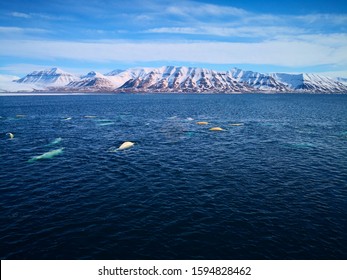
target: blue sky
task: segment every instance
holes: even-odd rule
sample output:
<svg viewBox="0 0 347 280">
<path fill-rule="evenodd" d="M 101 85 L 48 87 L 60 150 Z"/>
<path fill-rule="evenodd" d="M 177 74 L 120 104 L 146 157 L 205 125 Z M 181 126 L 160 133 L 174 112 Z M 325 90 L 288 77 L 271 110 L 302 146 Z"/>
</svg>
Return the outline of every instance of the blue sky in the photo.
<svg viewBox="0 0 347 280">
<path fill-rule="evenodd" d="M 235 67 L 263 72 L 302 72 L 327 73 L 333 76 L 347 76 L 347 5 L 342 1 L 272 1 L 218 1 L 198 0 L 194 1 L 182 0 L 169 1 L 165 0 L 132 0 L 128 1 L 108 0 L 32 0 L 28 1 L 2 0 L 0 4 L 0 73 L 5 74 L 23 75 L 31 71 L 57 66 L 67 71 L 82 74 L 94 69 L 103 73 L 116 69 L 124 69 L 132 67 L 158 67 L 163 65 L 196 66 L 220 70 L 225 70 Z"/>
</svg>

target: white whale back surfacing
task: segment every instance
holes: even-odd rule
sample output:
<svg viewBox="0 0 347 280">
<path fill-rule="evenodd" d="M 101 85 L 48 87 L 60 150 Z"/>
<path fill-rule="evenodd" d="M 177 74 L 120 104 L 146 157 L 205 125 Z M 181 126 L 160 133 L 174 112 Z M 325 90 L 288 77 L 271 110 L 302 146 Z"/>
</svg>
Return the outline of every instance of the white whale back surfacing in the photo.
<svg viewBox="0 0 347 280">
<path fill-rule="evenodd" d="M 51 150 L 51 151 L 41 154 L 43 155 L 35 156 L 28 161 L 29 162 L 33 162 L 39 160 L 45 159 L 49 159 L 58 155 L 62 153 L 64 148 L 60 148 L 60 149 Z"/>
<path fill-rule="evenodd" d="M 135 143 L 128 141 L 125 142 L 121 145 L 120 146 L 117 150 L 122 150 L 130 148 L 135 145 L 133 144 Z"/>
<path fill-rule="evenodd" d="M 54 145 L 58 144 L 63 140 L 61 139 L 63 138 L 59 137 L 55 139 L 48 145 Z"/>
</svg>

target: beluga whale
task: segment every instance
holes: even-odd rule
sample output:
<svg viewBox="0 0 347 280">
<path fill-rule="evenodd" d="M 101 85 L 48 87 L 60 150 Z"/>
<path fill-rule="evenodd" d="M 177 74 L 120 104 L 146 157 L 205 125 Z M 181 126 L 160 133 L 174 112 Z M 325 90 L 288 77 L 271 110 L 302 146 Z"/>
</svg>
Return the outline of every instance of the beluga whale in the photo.
<svg viewBox="0 0 347 280">
<path fill-rule="evenodd" d="M 59 148 L 61 149 L 50 150 L 52 151 L 46 152 L 38 156 L 35 156 L 28 160 L 28 162 L 34 162 L 38 160 L 47 159 L 49 159 L 58 155 L 62 153 L 64 148 Z"/>
<path fill-rule="evenodd" d="M 233 123 L 229 125 L 233 126 L 242 126 L 245 124 L 241 123 Z"/>
<path fill-rule="evenodd" d="M 122 143 L 117 150 L 118 150 L 118 151 L 127 149 L 132 147 L 132 145 L 133 147 L 135 143 L 134 142 L 126 141 L 127 142 Z"/>
<path fill-rule="evenodd" d="M 212 131 L 222 131 L 224 130 L 220 127 L 213 127 L 208 130 Z"/>
<path fill-rule="evenodd" d="M 48 144 L 48 146 L 50 146 L 58 144 L 63 140 L 61 139 L 63 138 L 59 137 L 53 140 L 53 141 Z"/>
<path fill-rule="evenodd" d="M 8 135 L 10 139 L 13 139 L 14 138 L 14 134 L 10 132 L 6 133 L 6 135 Z"/>
</svg>

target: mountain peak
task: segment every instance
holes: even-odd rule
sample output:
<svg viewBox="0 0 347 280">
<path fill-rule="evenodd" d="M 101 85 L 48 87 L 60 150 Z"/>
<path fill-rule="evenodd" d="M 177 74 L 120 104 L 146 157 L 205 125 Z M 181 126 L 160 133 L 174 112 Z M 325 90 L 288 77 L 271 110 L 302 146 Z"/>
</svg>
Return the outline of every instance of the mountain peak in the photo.
<svg viewBox="0 0 347 280">
<path fill-rule="evenodd" d="M 70 74 L 66 72 L 59 68 L 55 67 L 53 68 L 48 68 L 43 70 L 37 71 L 32 72 L 31 74 L 38 74 L 55 75 L 68 74 Z"/>
<path fill-rule="evenodd" d="M 56 68 L 52 68 L 39 71 L 35 71 L 16 81 L 18 83 L 38 84 L 51 85 L 58 85 L 60 86 L 68 84 L 68 83 L 77 79 L 77 77 L 60 69 L 55 67 Z"/>
<path fill-rule="evenodd" d="M 62 69 L 55 67 L 53 68 L 52 68 L 49 70 L 53 73 L 60 74 L 65 73 Z"/>
<path fill-rule="evenodd" d="M 84 76 L 81 77 L 83 78 L 104 78 L 106 77 L 102 74 L 98 72 L 92 71 L 91 71 Z"/>
<path fill-rule="evenodd" d="M 124 72 L 124 70 L 118 69 L 114 69 L 116 70 L 112 70 L 112 71 L 105 74 L 103 75 L 108 76 L 114 76 L 120 74 L 122 72 Z"/>
</svg>

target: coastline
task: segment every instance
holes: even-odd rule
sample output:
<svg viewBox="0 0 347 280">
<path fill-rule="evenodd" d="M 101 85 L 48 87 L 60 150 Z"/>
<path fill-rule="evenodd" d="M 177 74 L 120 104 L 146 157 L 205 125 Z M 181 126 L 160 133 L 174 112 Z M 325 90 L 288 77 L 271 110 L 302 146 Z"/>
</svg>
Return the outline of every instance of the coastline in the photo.
<svg viewBox="0 0 347 280">
<path fill-rule="evenodd" d="M 152 91 L 148 92 L 143 91 L 123 92 L 92 91 L 84 92 L 69 92 L 63 91 L 65 92 L 0 92 L 0 97 L 3 96 L 68 96 L 75 95 L 73 96 L 94 95 L 120 95 L 118 94 L 127 95 L 153 95 L 157 94 L 172 95 L 242 95 L 246 94 L 253 95 L 257 95 L 261 94 L 266 95 L 286 95 L 290 94 L 297 95 L 343 95 L 347 94 L 347 92 L 343 93 L 339 92 L 313 92 L 303 91 L 281 92 L 272 92 L 274 91 L 268 92 L 264 91 L 252 92 L 156 92 Z"/>
</svg>

